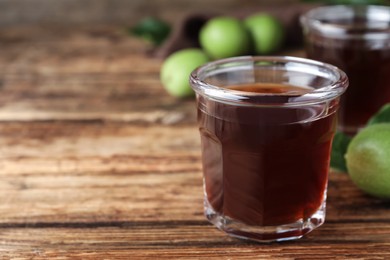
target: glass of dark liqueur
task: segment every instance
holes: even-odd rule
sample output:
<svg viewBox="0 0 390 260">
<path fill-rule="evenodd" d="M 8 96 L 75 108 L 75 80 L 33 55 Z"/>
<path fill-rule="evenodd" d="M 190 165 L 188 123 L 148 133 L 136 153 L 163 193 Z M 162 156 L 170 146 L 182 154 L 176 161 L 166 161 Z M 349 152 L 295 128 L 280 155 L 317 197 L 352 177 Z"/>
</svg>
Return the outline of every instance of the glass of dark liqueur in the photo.
<svg viewBox="0 0 390 260">
<path fill-rule="evenodd" d="M 346 90 L 348 83 L 345 73 L 333 66 L 311 60 L 291 57 L 253 57 L 248 56 L 227 59 L 211 62 L 195 70 L 191 75 L 190 80 L 197 97 L 198 119 L 201 139 L 204 185 L 205 214 L 208 220 L 220 229 L 233 236 L 259 241 L 279 241 L 299 238 L 322 224 L 325 217 L 325 205 L 331 145 L 336 125 L 336 115 L 340 95 Z"/>
<path fill-rule="evenodd" d="M 342 98 L 339 114 L 339 124 L 340 130 L 347 134 L 352 135 L 365 125 L 370 117 L 375 113 L 386 103 L 390 102 L 390 7 L 380 6 L 327 6 L 314 9 L 303 15 L 301 20 L 304 30 L 307 54 L 309 58 L 332 64 L 346 72 L 350 81 L 350 87 L 347 92 Z"/>
</svg>

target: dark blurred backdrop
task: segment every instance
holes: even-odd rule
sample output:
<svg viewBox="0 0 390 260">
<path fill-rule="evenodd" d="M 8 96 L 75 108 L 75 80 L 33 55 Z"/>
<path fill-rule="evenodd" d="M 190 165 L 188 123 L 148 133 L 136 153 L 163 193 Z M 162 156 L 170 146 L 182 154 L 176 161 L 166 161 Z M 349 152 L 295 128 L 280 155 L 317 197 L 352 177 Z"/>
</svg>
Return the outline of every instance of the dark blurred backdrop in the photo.
<svg viewBox="0 0 390 260">
<path fill-rule="evenodd" d="M 105 24 L 109 23 L 116 24 L 133 24 L 145 16 L 157 16 L 169 22 L 173 22 L 181 17 L 176 14 L 184 15 L 189 12 L 221 12 L 234 10 L 238 8 L 247 8 L 274 5 L 283 5 L 300 2 L 297 0 L 0 0 L 0 27 L 6 26 L 19 25 L 51 24 L 52 25 L 58 24 L 63 25 Z"/>
</svg>

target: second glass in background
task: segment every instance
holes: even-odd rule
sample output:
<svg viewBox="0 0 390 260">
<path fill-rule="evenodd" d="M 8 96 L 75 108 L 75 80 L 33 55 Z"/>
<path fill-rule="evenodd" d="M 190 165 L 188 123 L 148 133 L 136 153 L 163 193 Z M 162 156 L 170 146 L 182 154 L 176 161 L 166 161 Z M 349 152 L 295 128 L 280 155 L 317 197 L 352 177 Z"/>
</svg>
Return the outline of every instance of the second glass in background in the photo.
<svg viewBox="0 0 390 260">
<path fill-rule="evenodd" d="M 368 119 L 384 105 L 390 101 L 390 7 L 380 6 L 328 6 L 314 9 L 301 17 L 301 22 L 304 28 L 306 51 L 309 58 L 332 64 L 340 68 L 347 73 L 350 81 L 350 87 L 342 99 L 339 114 L 339 130 L 352 135 L 367 123 Z"/>
</svg>

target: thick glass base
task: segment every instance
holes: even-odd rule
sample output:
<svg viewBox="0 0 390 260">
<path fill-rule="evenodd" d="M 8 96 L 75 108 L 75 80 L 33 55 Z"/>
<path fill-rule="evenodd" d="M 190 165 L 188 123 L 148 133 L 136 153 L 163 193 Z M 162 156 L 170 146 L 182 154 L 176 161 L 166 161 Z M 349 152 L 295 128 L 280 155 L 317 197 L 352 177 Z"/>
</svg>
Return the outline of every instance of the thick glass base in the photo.
<svg viewBox="0 0 390 260">
<path fill-rule="evenodd" d="M 293 223 L 275 226 L 256 226 L 248 225 L 228 217 L 219 214 L 213 210 L 207 200 L 205 200 L 205 215 L 207 219 L 219 229 L 223 231 L 229 235 L 237 238 L 251 240 L 259 242 L 264 242 L 285 241 L 298 239 L 323 224 L 325 219 L 325 209 L 326 205 L 325 200 L 317 211 L 310 217 L 306 219 L 300 219 Z"/>
</svg>

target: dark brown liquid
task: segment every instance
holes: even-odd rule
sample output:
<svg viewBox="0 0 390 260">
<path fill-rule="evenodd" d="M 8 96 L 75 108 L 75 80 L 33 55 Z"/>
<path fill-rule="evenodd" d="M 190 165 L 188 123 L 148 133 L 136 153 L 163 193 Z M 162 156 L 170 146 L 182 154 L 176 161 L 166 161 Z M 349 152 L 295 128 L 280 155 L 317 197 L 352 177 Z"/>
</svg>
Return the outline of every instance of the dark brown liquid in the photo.
<svg viewBox="0 0 390 260">
<path fill-rule="evenodd" d="M 331 143 L 334 132 L 335 120 L 336 100 L 326 110 L 324 105 L 313 105 L 300 108 L 281 108 L 237 106 L 214 101 L 200 96 L 199 99 L 198 118 L 201 134 L 204 178 L 207 197 L 209 203 L 216 213 L 250 225 L 268 226 L 292 223 L 300 219 L 306 219 L 318 210 L 324 198 L 327 182 Z M 241 85 L 230 88 L 255 93 L 275 93 L 281 96 L 307 92 L 307 89 L 281 85 Z"/>
<path fill-rule="evenodd" d="M 306 88 L 288 85 L 284 85 L 268 83 L 269 84 L 248 84 L 229 86 L 226 88 L 233 90 L 237 90 L 242 92 L 246 92 L 254 94 L 268 94 L 279 95 L 287 97 L 294 96 L 298 96 L 303 95 L 312 91 L 312 88 Z"/>
<path fill-rule="evenodd" d="M 347 92 L 343 95 L 339 114 L 340 120 L 341 130 L 349 134 L 354 134 L 357 130 L 365 125 L 370 117 L 375 113 L 386 103 L 390 102 L 390 45 L 389 40 L 379 40 L 345 39 L 335 39 L 324 37 L 320 35 L 309 33 L 306 40 L 306 47 L 309 58 L 329 63 L 337 66 L 345 72 L 349 78 L 350 84 Z M 349 33 L 360 34 L 366 31 L 363 24 L 358 24 L 354 30 Z M 339 24 L 350 24 L 352 21 L 339 20 Z"/>
</svg>

